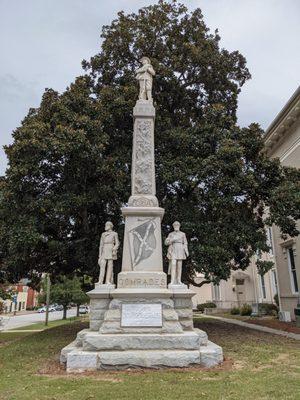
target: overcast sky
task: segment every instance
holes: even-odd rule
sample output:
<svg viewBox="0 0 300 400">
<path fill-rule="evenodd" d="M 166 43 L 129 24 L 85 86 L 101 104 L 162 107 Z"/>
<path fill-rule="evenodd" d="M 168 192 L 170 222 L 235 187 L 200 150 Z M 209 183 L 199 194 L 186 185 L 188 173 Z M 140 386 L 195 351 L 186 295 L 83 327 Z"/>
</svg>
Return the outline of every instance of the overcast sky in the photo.
<svg viewBox="0 0 300 400">
<path fill-rule="evenodd" d="M 102 25 L 110 23 L 119 10 L 131 12 L 156 1 L 144 0 L 0 0 L 0 147 L 0 175 L 4 174 L 7 162 L 2 146 L 11 142 L 11 132 L 18 126 L 30 107 L 38 106 L 43 92 L 46 86 L 62 92 L 77 75 L 81 74 L 81 59 L 87 59 L 98 52 L 101 44 L 99 35 Z M 238 50 L 246 57 L 253 79 L 244 86 L 240 96 L 238 113 L 239 123 L 243 126 L 255 121 L 266 128 L 299 85 L 300 57 L 299 45 L 300 35 L 300 0 L 182 0 L 191 10 L 199 6 L 202 10 L 206 23 L 211 30 L 218 28 L 222 38 L 221 45 L 231 51 Z"/>
</svg>

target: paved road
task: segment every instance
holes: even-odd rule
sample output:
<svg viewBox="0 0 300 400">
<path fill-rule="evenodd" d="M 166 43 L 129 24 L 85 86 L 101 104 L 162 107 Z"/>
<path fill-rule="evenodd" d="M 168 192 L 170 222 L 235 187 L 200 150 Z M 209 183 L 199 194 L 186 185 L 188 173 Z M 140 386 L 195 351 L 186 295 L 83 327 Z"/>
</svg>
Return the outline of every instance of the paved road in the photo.
<svg viewBox="0 0 300 400">
<path fill-rule="evenodd" d="M 13 329 L 45 321 L 45 313 L 30 313 L 28 314 L 19 315 L 13 316 L 4 316 L 4 330 L 11 329 Z M 55 320 L 62 319 L 63 313 L 62 311 L 57 311 L 49 313 L 49 320 L 51 321 Z M 76 308 L 72 308 L 67 311 L 67 317 L 72 317 L 76 315 Z"/>
</svg>

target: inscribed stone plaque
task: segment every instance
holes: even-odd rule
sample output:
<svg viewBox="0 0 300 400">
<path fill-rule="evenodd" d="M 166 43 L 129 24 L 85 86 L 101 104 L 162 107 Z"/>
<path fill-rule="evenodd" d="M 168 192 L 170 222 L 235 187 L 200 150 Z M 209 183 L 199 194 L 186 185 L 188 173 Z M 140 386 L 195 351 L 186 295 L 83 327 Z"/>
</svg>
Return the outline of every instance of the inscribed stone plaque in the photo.
<svg viewBox="0 0 300 400">
<path fill-rule="evenodd" d="M 162 327 L 162 304 L 122 304 L 121 327 Z"/>
</svg>

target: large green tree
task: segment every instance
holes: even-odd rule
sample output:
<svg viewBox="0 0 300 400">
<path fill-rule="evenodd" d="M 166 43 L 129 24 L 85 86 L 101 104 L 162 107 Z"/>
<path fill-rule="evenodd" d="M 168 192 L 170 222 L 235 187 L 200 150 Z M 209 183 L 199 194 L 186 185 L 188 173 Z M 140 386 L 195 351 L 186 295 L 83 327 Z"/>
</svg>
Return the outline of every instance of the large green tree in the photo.
<svg viewBox="0 0 300 400">
<path fill-rule="evenodd" d="M 13 133 L 14 143 L 6 149 L 9 161 L 6 178 L 1 187 L 0 213 L 1 221 L 2 272 L 6 271 L 11 278 L 18 279 L 29 272 L 34 279 L 38 273 L 46 272 L 71 274 L 76 270 L 77 274 L 87 272 L 92 275 L 97 266 L 97 245 L 103 221 L 108 217 L 117 225 L 121 222 L 120 210 L 127 181 L 125 166 L 120 169 L 118 157 L 109 150 L 110 142 L 109 134 L 102 129 L 101 117 L 103 113 L 101 104 L 92 97 L 91 80 L 87 77 L 80 77 L 61 95 L 50 89 L 45 92 L 39 108 L 30 110 L 21 127 Z"/>
<path fill-rule="evenodd" d="M 85 293 L 82 288 L 82 285 L 79 278 L 75 276 L 71 279 L 64 276 L 55 276 L 55 283 L 51 285 L 50 292 L 50 303 L 56 303 L 63 306 L 63 319 L 66 319 L 68 306 L 72 303 L 75 303 L 77 306 L 77 316 L 79 316 L 79 306 L 88 302 L 89 300 L 88 296 Z M 44 281 L 42 281 L 43 290 L 39 297 L 39 303 L 46 303 L 46 285 Z"/>
<path fill-rule="evenodd" d="M 299 172 L 280 166 L 279 161 L 268 159 L 263 152 L 263 132 L 256 123 L 242 129 L 237 125 L 236 118 L 238 95 L 242 86 L 250 77 L 245 58 L 238 51 L 230 52 L 220 47 L 220 38 L 217 32 L 211 33 L 206 26 L 200 8 L 190 13 L 185 6 L 176 2 L 161 1 L 130 15 L 119 13 L 117 19 L 102 29 L 102 45 L 99 54 L 84 62 L 85 76 L 79 78 L 61 95 L 49 89 L 45 92 L 40 107 L 30 111 L 20 127 L 14 133 L 14 143 L 6 148 L 9 164 L 6 179 L 2 186 L 1 217 L 5 223 L 1 229 L 2 269 L 15 276 L 34 271 L 71 273 L 75 270 L 97 276 L 97 241 L 106 219 L 112 219 L 121 236 L 122 230 L 120 207 L 129 197 L 132 135 L 132 110 L 137 97 L 137 83 L 133 75 L 142 55 L 150 56 L 156 72 L 153 93 L 157 114 L 155 130 L 157 194 L 160 204 L 166 211 L 163 223 L 163 234 L 167 233 L 173 220 L 179 219 L 190 241 L 190 258 L 187 266 L 185 279 L 191 281 L 195 271 L 204 273 L 206 280 L 217 282 L 221 279 L 228 279 L 232 270 L 247 267 L 252 256 L 258 250 L 268 250 L 264 229 L 266 224 L 277 223 L 284 234 L 297 235 L 295 222 L 299 216 Z M 258 266 L 261 273 L 271 266 L 260 261 Z M 268 208 L 268 218 L 263 217 Z"/>
</svg>

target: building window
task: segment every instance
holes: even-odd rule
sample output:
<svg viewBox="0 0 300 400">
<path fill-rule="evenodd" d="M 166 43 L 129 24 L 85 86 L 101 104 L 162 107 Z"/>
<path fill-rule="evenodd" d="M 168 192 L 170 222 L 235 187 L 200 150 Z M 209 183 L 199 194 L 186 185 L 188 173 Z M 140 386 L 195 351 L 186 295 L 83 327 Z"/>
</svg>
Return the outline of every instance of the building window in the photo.
<svg viewBox="0 0 300 400">
<path fill-rule="evenodd" d="M 269 254 L 272 255 L 274 254 L 273 245 L 272 232 L 272 228 L 270 227 L 268 227 L 266 232 L 267 236 L 267 245 L 268 245 L 270 249 L 269 250 Z"/>
<path fill-rule="evenodd" d="M 278 288 L 277 277 L 276 270 L 272 270 L 271 272 L 272 282 L 273 289 L 273 293 L 278 294 Z"/>
<path fill-rule="evenodd" d="M 291 247 L 287 249 L 288 257 L 288 264 L 290 273 L 291 283 L 292 292 L 296 295 L 299 291 L 297 279 L 297 275 L 295 261 L 293 249 L 292 247 Z"/>
<path fill-rule="evenodd" d="M 213 285 L 213 299 L 216 300 L 220 300 L 220 286 L 218 285 Z"/>
<path fill-rule="evenodd" d="M 260 275 L 261 291 L 263 300 L 264 299 L 266 299 L 266 291 L 265 280 L 264 275 Z"/>
</svg>

